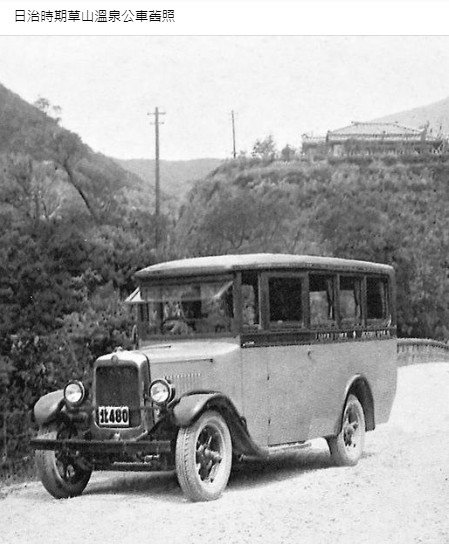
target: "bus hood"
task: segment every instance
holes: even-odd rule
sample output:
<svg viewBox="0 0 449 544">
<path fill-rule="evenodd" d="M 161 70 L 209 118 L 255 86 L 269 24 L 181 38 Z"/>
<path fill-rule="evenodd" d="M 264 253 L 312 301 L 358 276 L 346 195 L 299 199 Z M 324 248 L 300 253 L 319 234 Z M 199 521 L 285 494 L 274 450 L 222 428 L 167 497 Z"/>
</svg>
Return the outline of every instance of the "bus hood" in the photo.
<svg viewBox="0 0 449 544">
<path fill-rule="evenodd" d="M 159 344 L 155 344 L 142 347 L 139 351 L 147 357 L 151 364 L 157 363 L 199 361 L 200 360 L 209 360 L 235 352 L 240 349 L 240 344 L 235 340 L 231 341 L 220 341 L 203 339 L 205 340 L 185 341 L 176 341 L 172 343 L 168 342 Z"/>
</svg>

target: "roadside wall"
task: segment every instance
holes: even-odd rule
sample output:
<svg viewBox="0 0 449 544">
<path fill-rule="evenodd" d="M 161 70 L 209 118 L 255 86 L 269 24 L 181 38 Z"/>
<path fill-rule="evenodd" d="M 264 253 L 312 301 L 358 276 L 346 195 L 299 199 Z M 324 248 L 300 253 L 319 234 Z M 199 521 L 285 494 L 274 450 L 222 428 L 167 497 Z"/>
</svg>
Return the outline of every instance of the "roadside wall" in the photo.
<svg viewBox="0 0 449 544">
<path fill-rule="evenodd" d="M 420 364 L 430 362 L 449 362 L 449 344 L 429 339 L 398 339 L 398 358 L 397 360 L 398 366 L 405 366 L 415 364 Z"/>
</svg>

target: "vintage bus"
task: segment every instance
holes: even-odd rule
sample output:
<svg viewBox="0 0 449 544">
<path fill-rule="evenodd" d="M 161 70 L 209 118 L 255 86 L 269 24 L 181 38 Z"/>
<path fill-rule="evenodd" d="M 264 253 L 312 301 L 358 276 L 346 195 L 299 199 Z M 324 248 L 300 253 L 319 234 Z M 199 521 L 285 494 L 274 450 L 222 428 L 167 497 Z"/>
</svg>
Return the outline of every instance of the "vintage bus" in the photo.
<svg viewBox="0 0 449 544">
<path fill-rule="evenodd" d="M 334 463 L 341 465 L 355 465 L 362 455 L 365 433 L 388 420 L 396 390 L 396 327 L 394 271 L 389 265 L 325 257 L 277 254 L 250 254 L 206 257 L 167 262 L 148 267 L 135 274 L 139 287 L 129 302 L 135 303 L 138 317 L 135 351 L 120 350 L 99 358 L 94 365 L 93 386 L 89 396 L 81 382 L 72 381 L 63 389 L 41 398 L 35 406 L 35 415 L 42 431 L 34 441 L 40 478 L 47 490 L 57 498 L 81 494 L 93 470 L 150 470 L 175 469 L 182 489 L 191 500 L 212 500 L 220 496 L 227 484 L 233 459 L 249 457 L 263 458 L 280 449 L 300 447 L 312 438 L 325 437 Z"/>
</svg>

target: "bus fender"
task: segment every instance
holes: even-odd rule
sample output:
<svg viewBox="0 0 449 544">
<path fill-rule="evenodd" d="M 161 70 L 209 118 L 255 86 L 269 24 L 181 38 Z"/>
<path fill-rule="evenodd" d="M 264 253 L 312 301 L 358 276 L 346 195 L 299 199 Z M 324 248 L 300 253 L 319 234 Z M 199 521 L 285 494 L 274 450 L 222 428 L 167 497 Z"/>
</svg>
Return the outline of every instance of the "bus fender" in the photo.
<svg viewBox="0 0 449 544">
<path fill-rule="evenodd" d="M 237 454 L 259 457 L 266 457 L 268 453 L 266 448 L 261 448 L 253 441 L 248 432 L 246 425 L 245 419 L 240 415 L 230 399 L 221 393 L 213 392 L 200 392 L 186 395 L 180 398 L 179 401 L 173 409 L 173 417 L 175 425 L 179 427 L 187 427 L 192 423 L 206 410 L 214 410 L 220 413 L 227 423 L 231 436 L 234 452 Z"/>
<path fill-rule="evenodd" d="M 54 421 L 57 417 L 64 405 L 64 393 L 62 389 L 46 394 L 37 401 L 34 407 L 34 415 L 36 421 L 40 427 Z"/>
<path fill-rule="evenodd" d="M 217 393 L 199 393 L 182 396 L 179 401 L 173 409 L 174 421 L 177 427 L 187 427 L 203 412 L 208 402 L 219 396 Z"/>
<path fill-rule="evenodd" d="M 359 400 L 362 405 L 364 411 L 366 431 L 375 430 L 374 402 L 372 392 L 368 382 L 364 376 L 359 374 L 354 376 L 348 383 L 345 389 L 343 408 L 350 393 L 354 394 Z M 343 423 L 343 411 L 340 419 L 336 434 L 340 433 Z"/>
</svg>

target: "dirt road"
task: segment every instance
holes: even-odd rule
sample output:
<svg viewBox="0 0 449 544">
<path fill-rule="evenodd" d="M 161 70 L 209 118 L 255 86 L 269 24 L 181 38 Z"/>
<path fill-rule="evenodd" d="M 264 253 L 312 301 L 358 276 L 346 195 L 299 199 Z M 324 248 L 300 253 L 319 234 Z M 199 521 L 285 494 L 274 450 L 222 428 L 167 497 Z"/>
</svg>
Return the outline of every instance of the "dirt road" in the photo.
<svg viewBox="0 0 449 544">
<path fill-rule="evenodd" d="M 449 544 L 449 364 L 428 364 L 400 369 L 397 397 L 390 422 L 368 434 L 364 456 L 356 467 L 335 468 L 330 465 L 325 441 L 316 441 L 309 450 L 280 456 L 266 464 L 256 463 L 246 464 L 234 470 L 227 490 L 220 500 L 210 503 L 190 503 L 185 500 L 172 474 L 135 474 L 99 473 L 93 477 L 84 494 L 76 499 L 56 501 L 36 482 L 0 489 L 0 542 L 7 544 L 106 543 L 110 544 L 151 543 L 190 544 L 241 543 L 396 544 Z"/>
</svg>

